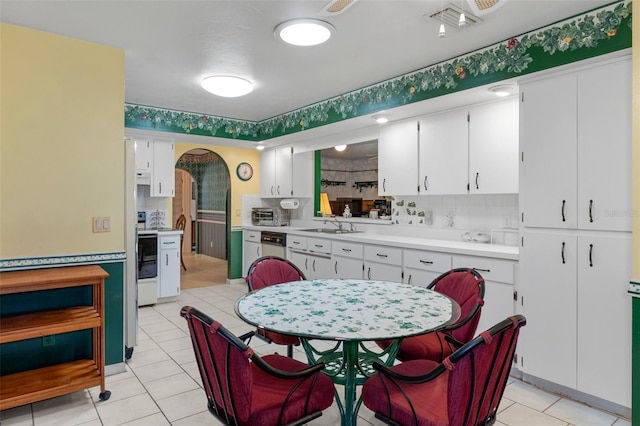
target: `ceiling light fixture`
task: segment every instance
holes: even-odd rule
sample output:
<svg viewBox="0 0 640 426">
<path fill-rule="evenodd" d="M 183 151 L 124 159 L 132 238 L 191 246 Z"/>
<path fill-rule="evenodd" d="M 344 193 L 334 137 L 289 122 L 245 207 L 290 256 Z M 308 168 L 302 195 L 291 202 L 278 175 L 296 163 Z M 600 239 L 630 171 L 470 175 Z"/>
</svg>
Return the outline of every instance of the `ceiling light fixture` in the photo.
<svg viewBox="0 0 640 426">
<path fill-rule="evenodd" d="M 439 38 L 444 38 L 446 35 L 446 31 L 444 23 L 444 0 L 441 0 L 441 22 L 438 35 Z"/>
<path fill-rule="evenodd" d="M 459 27 L 463 28 L 466 27 L 467 24 L 466 19 L 464 12 L 464 0 L 461 0 L 461 11 L 458 23 Z"/>
<path fill-rule="evenodd" d="M 260 151 L 264 150 L 265 146 L 260 144 L 256 146 L 256 149 Z"/>
<path fill-rule="evenodd" d="M 378 114 L 371 117 L 379 124 L 384 124 L 388 122 L 390 118 L 390 115 L 386 114 Z"/>
<path fill-rule="evenodd" d="M 341 152 L 345 150 L 347 146 L 348 145 L 339 145 L 334 147 L 335 150 Z"/>
<path fill-rule="evenodd" d="M 501 97 L 505 97 L 515 93 L 516 91 L 516 85 L 506 84 L 505 85 L 501 85 L 490 87 L 488 90 L 495 94 L 497 96 Z"/>
<path fill-rule="evenodd" d="M 211 76 L 204 78 L 201 82 L 201 86 L 210 93 L 223 97 L 236 97 L 243 96 L 253 91 L 253 84 L 247 80 L 239 77 L 220 75 L 215 76 Z"/>
<path fill-rule="evenodd" d="M 275 37 L 289 44 L 300 46 L 311 46 L 320 44 L 326 42 L 331 36 L 335 29 L 332 25 L 324 21 L 313 19 L 294 19 L 280 24 L 275 28 L 274 33 Z"/>
</svg>

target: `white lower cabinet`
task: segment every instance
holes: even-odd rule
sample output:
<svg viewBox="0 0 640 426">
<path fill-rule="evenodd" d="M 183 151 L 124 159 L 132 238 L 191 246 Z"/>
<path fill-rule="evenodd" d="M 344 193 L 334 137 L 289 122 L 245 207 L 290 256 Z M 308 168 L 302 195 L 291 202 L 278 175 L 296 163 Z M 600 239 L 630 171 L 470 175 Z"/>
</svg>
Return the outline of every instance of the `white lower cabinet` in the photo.
<svg viewBox="0 0 640 426">
<path fill-rule="evenodd" d="M 175 296 L 180 294 L 180 234 L 162 235 L 161 232 L 158 236 L 158 298 Z"/>
<path fill-rule="evenodd" d="M 480 319 L 477 329 L 477 334 L 487 329 L 510 316 L 514 315 L 515 311 L 514 290 L 515 278 L 517 274 L 517 261 L 476 256 L 458 255 L 453 255 L 452 268 L 463 268 L 467 267 L 476 269 L 485 281 L 485 287 L 484 304 L 482 308 Z"/>
<path fill-rule="evenodd" d="M 422 287 L 426 287 L 436 278 L 443 273 L 451 269 L 452 256 L 450 254 L 421 250 L 411 250 L 407 249 L 403 251 L 404 279 L 404 283 L 415 285 Z"/>
<path fill-rule="evenodd" d="M 336 278 L 363 279 L 364 263 L 364 244 L 347 242 L 335 240 L 332 243 L 332 276 Z"/>
<path fill-rule="evenodd" d="M 519 308 L 528 321 L 519 344 L 520 368 L 523 372 L 627 407 L 631 407 L 631 301 L 626 292 L 631 272 L 631 237 L 628 233 L 524 232 L 520 259 Z"/>
<path fill-rule="evenodd" d="M 402 248 L 373 245 L 365 245 L 364 250 L 364 278 L 371 280 L 391 281 L 396 282 L 402 282 Z"/>
<path fill-rule="evenodd" d="M 304 274 L 307 279 L 327 278 L 332 276 L 331 247 L 331 240 L 318 238 L 304 237 L 293 235 L 287 238 L 287 259 L 298 267 Z"/>
<path fill-rule="evenodd" d="M 261 232 L 259 231 L 243 230 L 243 273 L 245 277 L 251 264 L 260 257 L 262 256 L 261 243 Z"/>
</svg>

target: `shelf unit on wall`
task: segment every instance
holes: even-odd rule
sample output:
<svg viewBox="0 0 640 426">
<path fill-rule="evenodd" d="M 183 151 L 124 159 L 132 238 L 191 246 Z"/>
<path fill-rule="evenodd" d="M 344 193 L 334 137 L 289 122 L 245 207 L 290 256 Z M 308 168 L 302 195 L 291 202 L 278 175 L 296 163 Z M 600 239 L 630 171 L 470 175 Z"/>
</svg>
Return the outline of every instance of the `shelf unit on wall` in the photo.
<svg viewBox="0 0 640 426">
<path fill-rule="evenodd" d="M 104 280 L 110 275 L 97 265 L 90 265 L 22 271 L 4 272 L 0 274 L 0 298 L 21 293 L 33 293 L 33 298 L 38 297 L 38 292 L 83 287 L 91 287 L 91 304 L 72 306 L 59 309 L 49 309 L 13 315 L 1 315 L 0 344 L 6 344 L 38 338 L 47 339 L 66 333 L 91 330 L 93 335 L 91 343 L 92 357 L 88 359 L 79 359 L 39 368 L 3 375 L 0 379 L 0 410 L 3 410 L 96 386 L 101 386 L 100 399 L 107 400 L 111 393 L 105 389 L 104 362 Z M 48 297 L 43 292 L 41 297 Z"/>
</svg>

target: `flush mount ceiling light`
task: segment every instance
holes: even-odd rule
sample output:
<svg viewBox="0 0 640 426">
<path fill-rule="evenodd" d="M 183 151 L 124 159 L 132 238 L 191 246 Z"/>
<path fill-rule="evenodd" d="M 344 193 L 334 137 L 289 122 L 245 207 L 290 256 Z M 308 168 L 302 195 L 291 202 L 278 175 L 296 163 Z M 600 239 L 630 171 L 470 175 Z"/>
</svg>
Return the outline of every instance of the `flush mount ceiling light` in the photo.
<svg viewBox="0 0 640 426">
<path fill-rule="evenodd" d="M 379 124 L 384 124 L 388 122 L 390 118 L 390 115 L 386 114 L 378 114 L 371 117 Z"/>
<path fill-rule="evenodd" d="M 516 93 L 517 90 L 515 85 L 510 85 L 506 84 L 508 85 L 501 85 L 490 87 L 488 90 L 495 94 L 497 96 L 501 97 L 505 97 Z"/>
<path fill-rule="evenodd" d="M 256 146 L 256 149 L 260 151 L 263 150 L 264 150 L 265 146 L 260 144 Z"/>
<path fill-rule="evenodd" d="M 342 151 L 344 151 L 346 149 L 347 145 L 337 145 L 339 146 L 335 146 L 334 149 L 341 152 Z"/>
<path fill-rule="evenodd" d="M 274 33 L 275 37 L 289 44 L 300 46 L 311 46 L 320 44 L 326 42 L 331 36 L 335 29 L 332 25 L 324 21 L 312 19 L 296 19 L 281 23 L 275 28 Z"/>
<path fill-rule="evenodd" d="M 239 77 L 218 75 L 219 76 L 212 76 L 204 78 L 201 82 L 201 86 L 210 93 L 223 97 L 236 97 L 243 96 L 253 91 L 253 84 L 247 80 Z"/>
</svg>

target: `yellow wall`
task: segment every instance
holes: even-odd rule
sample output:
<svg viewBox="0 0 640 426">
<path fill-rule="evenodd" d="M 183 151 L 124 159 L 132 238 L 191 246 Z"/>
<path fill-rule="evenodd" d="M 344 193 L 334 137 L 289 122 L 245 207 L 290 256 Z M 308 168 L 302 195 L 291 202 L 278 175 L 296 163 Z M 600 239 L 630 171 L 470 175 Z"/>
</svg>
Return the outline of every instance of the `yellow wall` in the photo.
<svg viewBox="0 0 640 426">
<path fill-rule="evenodd" d="M 222 146 L 176 142 L 176 162 L 185 153 L 193 149 L 207 149 L 219 155 L 225 162 L 229 168 L 231 188 L 231 226 L 241 226 L 241 196 L 244 194 L 259 194 L 260 156 L 259 152 L 255 149 L 244 149 Z M 254 172 L 253 178 L 248 181 L 239 180 L 236 174 L 236 167 L 241 162 L 247 162 L 252 165 Z"/>
<path fill-rule="evenodd" d="M 0 259 L 73 254 L 102 253 L 124 250 L 124 112 L 124 51 L 6 24 L 0 24 Z M 92 216 L 110 216 L 112 230 L 108 233 L 92 233 Z"/>
</svg>

